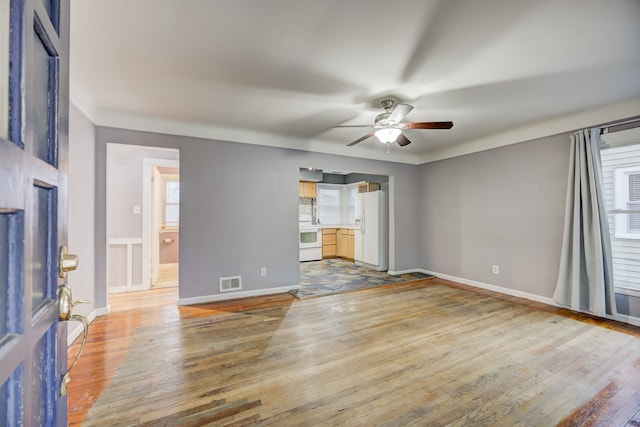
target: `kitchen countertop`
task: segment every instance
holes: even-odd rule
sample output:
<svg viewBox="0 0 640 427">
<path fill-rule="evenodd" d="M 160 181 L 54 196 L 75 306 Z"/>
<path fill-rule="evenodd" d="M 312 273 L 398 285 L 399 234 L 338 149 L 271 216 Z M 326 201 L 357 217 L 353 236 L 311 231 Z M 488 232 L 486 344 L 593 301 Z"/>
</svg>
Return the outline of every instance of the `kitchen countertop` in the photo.
<svg viewBox="0 0 640 427">
<path fill-rule="evenodd" d="M 301 229 L 305 229 L 309 230 L 318 229 L 356 229 L 356 225 L 344 225 L 346 224 L 336 225 L 311 224 L 305 223 L 307 224 L 300 224 L 299 227 Z"/>
<path fill-rule="evenodd" d="M 320 227 L 323 229 L 356 229 L 355 225 L 321 225 Z"/>
</svg>

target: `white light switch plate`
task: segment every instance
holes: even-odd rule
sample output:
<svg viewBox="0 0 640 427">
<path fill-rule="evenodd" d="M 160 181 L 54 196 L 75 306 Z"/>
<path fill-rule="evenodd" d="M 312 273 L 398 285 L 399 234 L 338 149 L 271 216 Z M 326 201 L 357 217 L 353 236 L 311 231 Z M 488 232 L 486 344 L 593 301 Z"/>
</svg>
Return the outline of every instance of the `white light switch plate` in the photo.
<svg viewBox="0 0 640 427">
<path fill-rule="evenodd" d="M 133 214 L 139 215 L 140 213 L 141 215 L 141 206 L 139 205 L 133 205 Z"/>
</svg>

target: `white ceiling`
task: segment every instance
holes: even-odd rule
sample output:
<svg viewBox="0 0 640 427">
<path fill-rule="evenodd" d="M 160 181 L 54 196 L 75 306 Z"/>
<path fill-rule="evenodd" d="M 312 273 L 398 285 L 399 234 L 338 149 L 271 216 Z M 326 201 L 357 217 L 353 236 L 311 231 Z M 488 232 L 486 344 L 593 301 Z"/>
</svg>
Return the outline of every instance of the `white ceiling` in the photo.
<svg viewBox="0 0 640 427">
<path fill-rule="evenodd" d="M 205 137 L 418 164 L 453 153 L 473 152 L 473 142 L 564 115 L 640 98 L 640 0 L 248 0 L 71 0 L 71 99 L 95 124 Z M 454 121 L 453 130 L 407 130 L 407 135 L 414 143 L 404 148 L 393 145 L 388 156 L 384 145 L 371 138 L 351 148 L 344 145 L 367 133 L 368 129 L 332 129 L 336 124 L 371 124 L 381 109 L 373 105 L 386 95 L 393 95 L 415 107 L 405 121 Z"/>
</svg>

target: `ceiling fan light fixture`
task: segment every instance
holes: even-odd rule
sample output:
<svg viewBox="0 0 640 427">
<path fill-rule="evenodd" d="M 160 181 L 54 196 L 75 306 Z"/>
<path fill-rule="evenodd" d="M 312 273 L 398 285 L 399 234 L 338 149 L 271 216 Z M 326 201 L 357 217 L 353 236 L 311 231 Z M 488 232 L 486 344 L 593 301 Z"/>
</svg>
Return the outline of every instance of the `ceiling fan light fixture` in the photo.
<svg viewBox="0 0 640 427">
<path fill-rule="evenodd" d="M 401 130 L 396 128 L 384 128 L 376 131 L 375 135 L 381 143 L 390 143 L 395 142 L 398 137 L 401 133 Z"/>
</svg>

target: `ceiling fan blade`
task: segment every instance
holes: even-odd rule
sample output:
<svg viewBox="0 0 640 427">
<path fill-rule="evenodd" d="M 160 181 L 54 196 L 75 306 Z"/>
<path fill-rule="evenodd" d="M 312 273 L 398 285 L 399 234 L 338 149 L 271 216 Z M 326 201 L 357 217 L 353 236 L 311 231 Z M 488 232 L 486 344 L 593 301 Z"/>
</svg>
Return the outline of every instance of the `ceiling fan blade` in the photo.
<svg viewBox="0 0 640 427">
<path fill-rule="evenodd" d="M 389 122 L 398 123 L 402 121 L 402 120 L 414 107 L 410 105 L 406 104 L 398 104 L 395 108 L 391 114 L 388 119 Z"/>
<path fill-rule="evenodd" d="M 404 134 L 400 134 L 396 141 L 400 146 L 405 146 L 411 143 L 412 141 L 409 140 Z"/>
<path fill-rule="evenodd" d="M 335 128 L 352 128 L 373 127 L 373 125 L 336 125 L 331 127 Z"/>
<path fill-rule="evenodd" d="M 368 134 L 346 145 L 348 146 L 352 146 L 357 144 L 373 136 L 375 134 L 373 133 L 368 133 Z"/>
<path fill-rule="evenodd" d="M 454 126 L 452 122 L 448 121 L 449 122 L 415 122 L 407 123 L 409 129 L 450 129 Z"/>
</svg>

